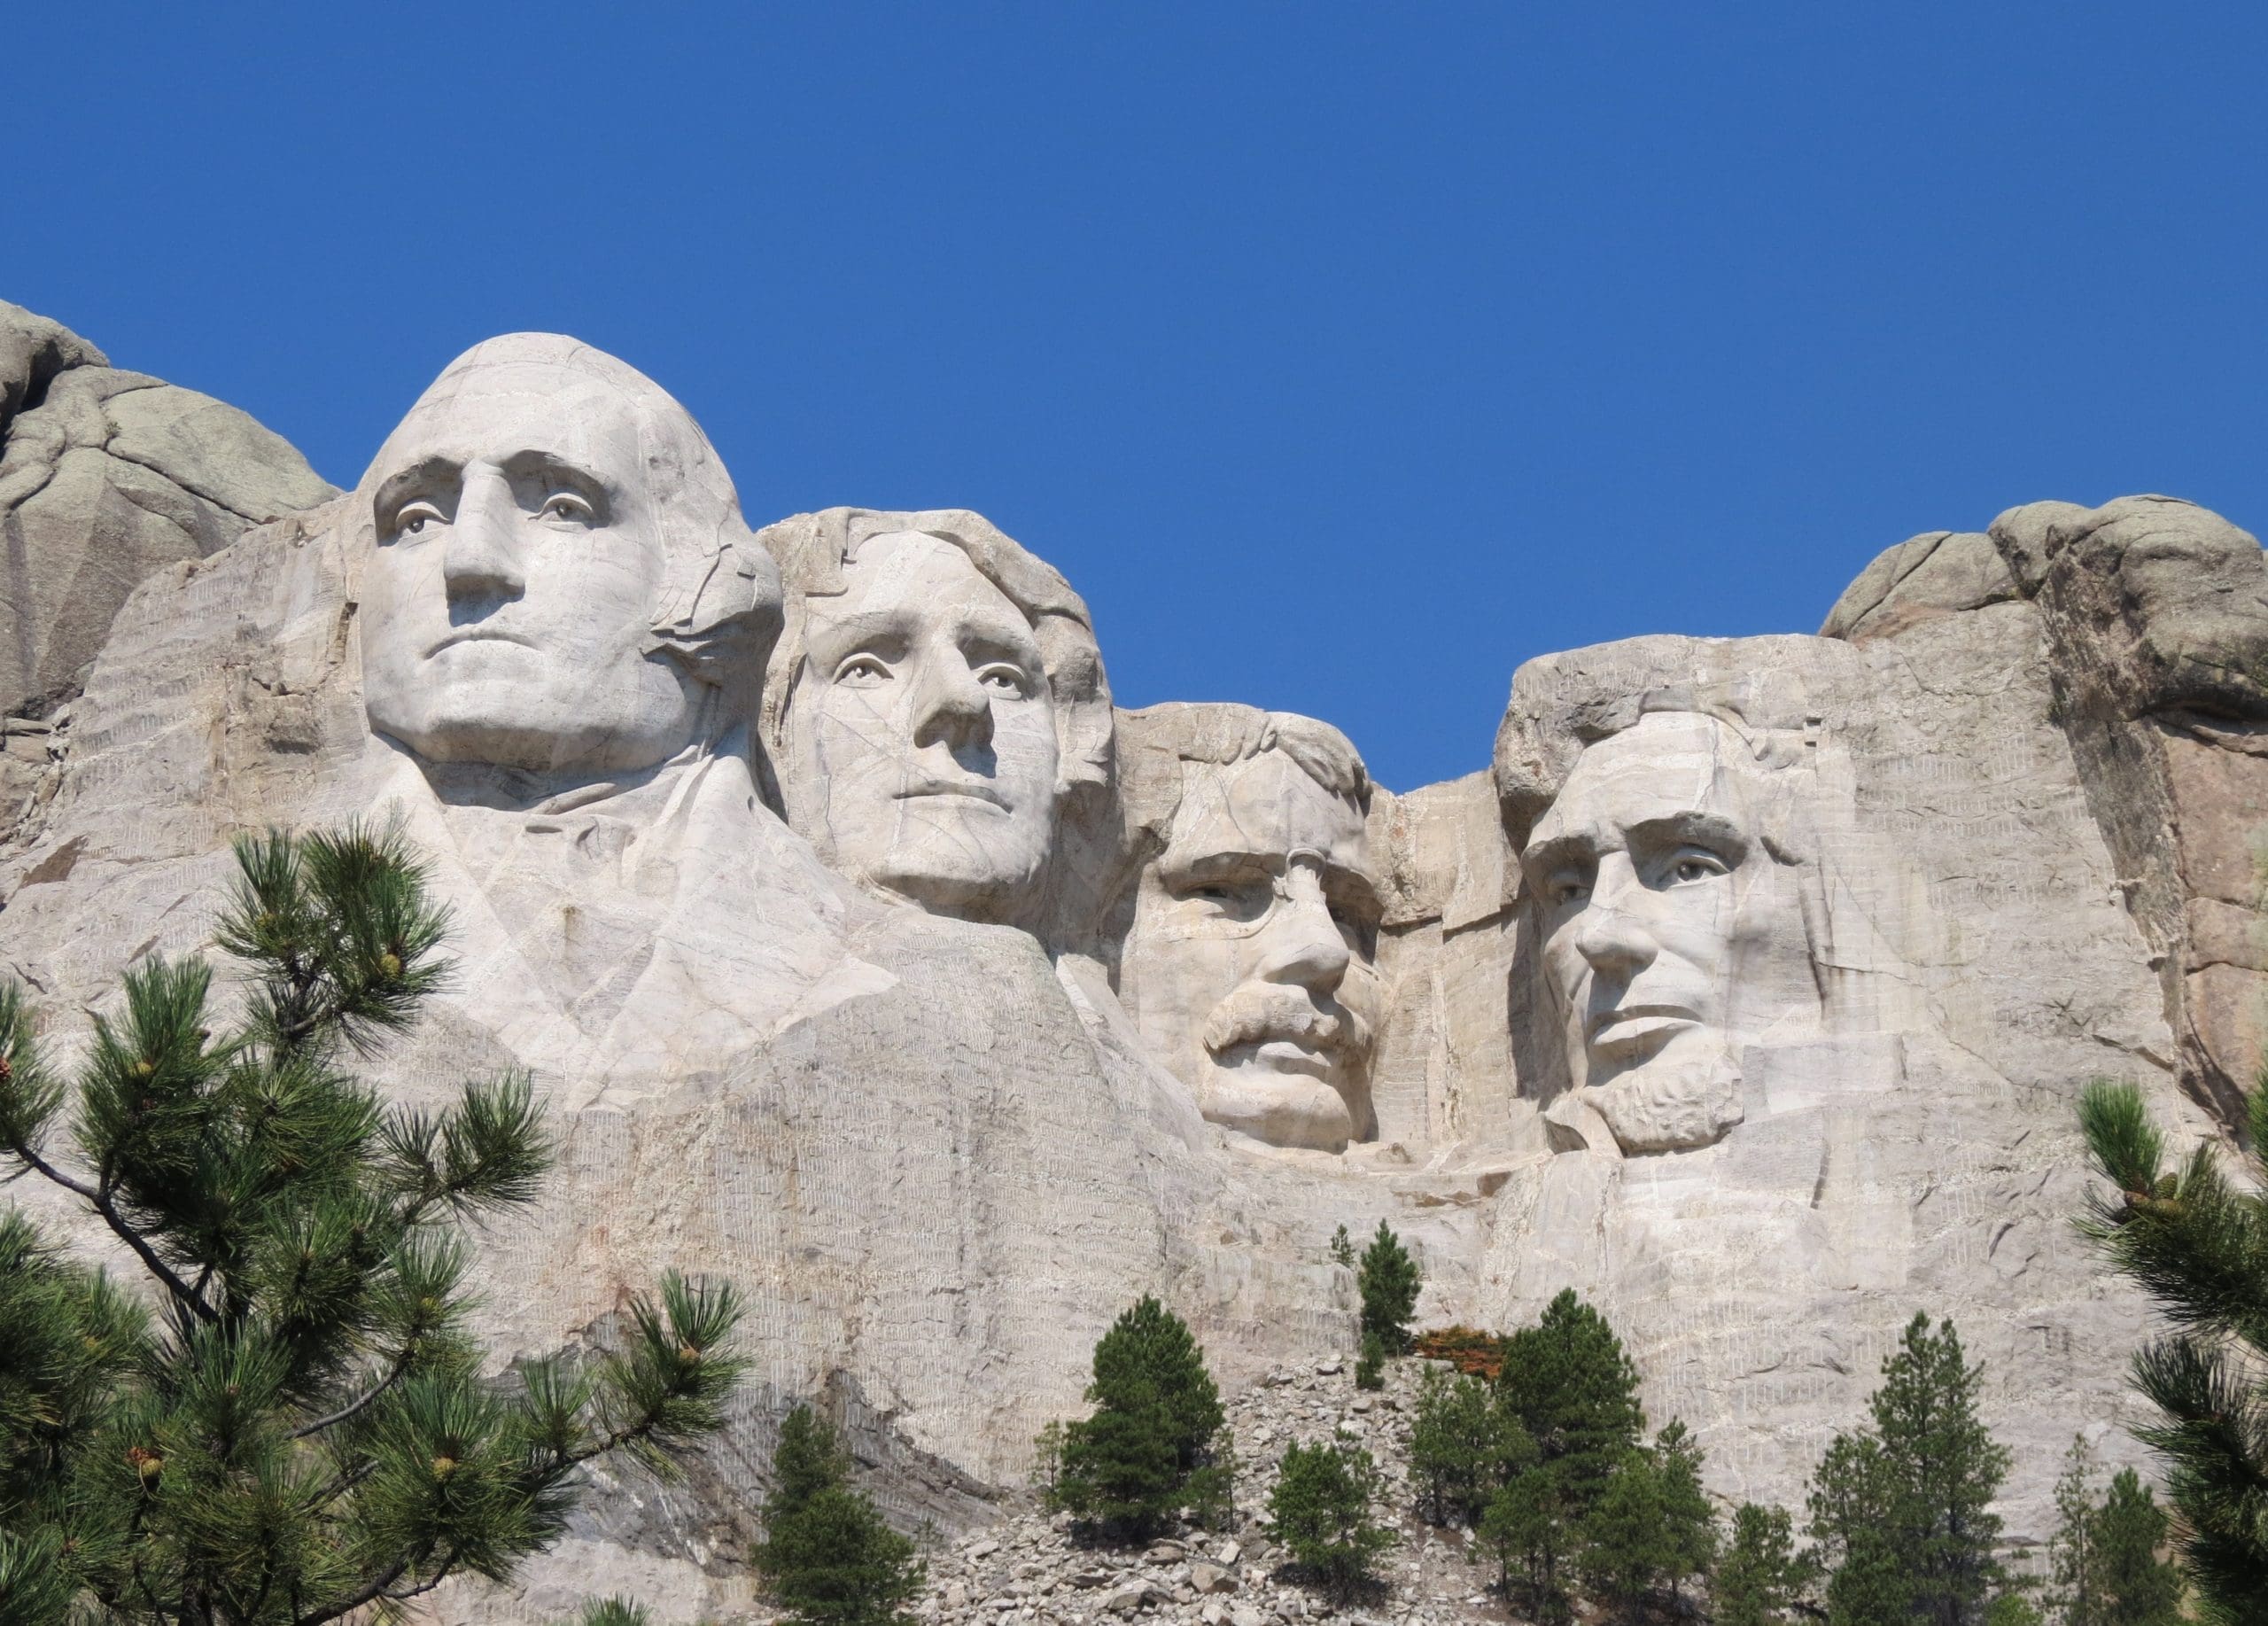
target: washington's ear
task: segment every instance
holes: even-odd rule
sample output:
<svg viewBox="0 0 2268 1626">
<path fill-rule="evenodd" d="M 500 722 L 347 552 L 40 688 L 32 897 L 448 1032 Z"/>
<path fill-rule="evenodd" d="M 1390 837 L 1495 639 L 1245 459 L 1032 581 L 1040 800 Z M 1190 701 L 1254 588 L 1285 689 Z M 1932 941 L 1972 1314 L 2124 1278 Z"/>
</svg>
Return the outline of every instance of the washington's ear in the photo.
<svg viewBox="0 0 2268 1626">
<path fill-rule="evenodd" d="M 662 602 L 662 614 L 651 628 L 644 648 L 648 653 L 668 652 L 682 662 L 695 679 L 753 704 L 760 691 L 765 666 L 783 623 L 783 594 L 778 564 L 735 517 L 719 527 L 713 548 L 705 554 L 686 551 L 682 572 L 675 569 Z"/>
</svg>

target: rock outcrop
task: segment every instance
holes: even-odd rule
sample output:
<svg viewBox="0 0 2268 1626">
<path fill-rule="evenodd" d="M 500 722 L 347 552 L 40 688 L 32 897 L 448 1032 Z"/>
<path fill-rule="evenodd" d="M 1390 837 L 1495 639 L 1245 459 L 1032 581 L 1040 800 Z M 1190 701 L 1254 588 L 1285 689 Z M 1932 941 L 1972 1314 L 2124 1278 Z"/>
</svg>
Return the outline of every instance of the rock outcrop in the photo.
<svg viewBox="0 0 2268 1626">
<path fill-rule="evenodd" d="M 143 374 L 113 368 L 99 350 L 52 321 L 0 300 L 0 716 L 43 716 L 74 692 L 98 652 L 116 611 L 140 581 L 162 564 L 211 556 L 247 529 L 322 502 L 334 494 L 288 443 L 232 406 Z M 9 781 L 0 780 L 0 817 L 13 809 Z"/>
</svg>

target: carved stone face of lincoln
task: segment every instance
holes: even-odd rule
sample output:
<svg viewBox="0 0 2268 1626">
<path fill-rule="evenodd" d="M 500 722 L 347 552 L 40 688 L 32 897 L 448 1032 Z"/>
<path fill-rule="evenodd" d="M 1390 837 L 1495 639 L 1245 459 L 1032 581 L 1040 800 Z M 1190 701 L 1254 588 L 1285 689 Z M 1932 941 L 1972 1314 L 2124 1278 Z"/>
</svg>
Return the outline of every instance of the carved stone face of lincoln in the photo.
<svg viewBox="0 0 2268 1626">
<path fill-rule="evenodd" d="M 1565 1022 L 1570 1072 L 1629 1152 L 1658 1151 L 1708 1144 L 1742 1117 L 1737 1050 L 1744 1039 L 1797 1008 L 1817 1008 L 1800 982 L 1808 965 L 1794 868 L 1767 848 L 1768 789 L 1746 743 L 1718 719 L 1689 712 L 1651 715 L 1584 751 L 1521 856 L 1540 928 L 1545 970 Z"/>
<path fill-rule="evenodd" d="M 953 543 L 925 533 L 898 532 L 867 537 L 843 564 L 842 593 L 807 600 L 804 660 L 785 718 L 792 816 L 838 871 L 938 913 L 986 919 L 1008 918 L 1038 878 L 1054 843 L 1060 749 L 1053 697 L 1040 648 L 1027 615 Z"/>
<path fill-rule="evenodd" d="M 1327 788 L 1285 750 L 1267 749 L 1232 763 L 1183 762 L 1183 794 L 1163 852 L 1143 871 L 1121 964 L 1122 994 L 1147 1044 L 1194 1092 L 1206 1118 L 1270 1144 L 1337 1152 L 1371 1130 L 1370 1062 L 1381 993 L 1374 965 L 1379 906 L 1365 845 L 1363 813 L 1349 793 Z M 1330 730 L 1359 783 L 1353 751 Z"/>
<path fill-rule="evenodd" d="M 757 672 L 779 621 L 778 574 L 740 524 L 736 499 L 696 425 L 657 388 L 621 363 L 551 335 L 517 335 L 482 346 L 445 372 L 389 438 L 356 494 L 372 532 L 361 583 L 364 704 L 371 726 L 431 762 L 597 774 L 650 768 L 688 745 L 727 668 Z"/>
</svg>

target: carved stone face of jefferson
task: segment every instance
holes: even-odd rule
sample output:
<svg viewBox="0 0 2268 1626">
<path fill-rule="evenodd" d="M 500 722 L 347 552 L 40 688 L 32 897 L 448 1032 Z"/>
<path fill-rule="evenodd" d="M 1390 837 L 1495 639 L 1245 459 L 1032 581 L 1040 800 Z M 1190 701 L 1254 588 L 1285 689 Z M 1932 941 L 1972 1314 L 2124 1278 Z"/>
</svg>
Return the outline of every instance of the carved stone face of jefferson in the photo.
<svg viewBox="0 0 2268 1626">
<path fill-rule="evenodd" d="M 1742 1117 L 1737 1048 L 1744 1038 L 1796 1010 L 1815 1009 L 1793 867 L 1767 851 L 1765 806 L 1769 793 L 1746 743 L 1718 719 L 1693 712 L 1657 713 L 1585 750 L 1521 856 L 1542 935 L 1545 969 L 1565 1020 L 1570 1070 L 1630 1153 L 1707 1145 Z"/>
<path fill-rule="evenodd" d="M 372 535 L 361 584 L 365 705 L 371 726 L 432 762 L 597 774 L 650 768 L 684 749 L 698 731 L 728 667 L 757 667 L 778 623 L 778 576 L 740 524 L 736 500 L 696 425 L 657 388 L 623 364 L 552 335 L 517 335 L 480 346 L 446 372 L 390 437 L 357 493 Z"/>
<path fill-rule="evenodd" d="M 1060 761 L 1055 704 L 1039 644 L 1027 615 L 952 542 L 919 532 L 895 532 L 867 537 L 842 567 L 843 592 L 808 600 L 803 670 L 797 674 L 785 723 L 792 784 L 810 805 L 790 809 L 830 863 L 843 874 L 939 913 L 986 919 L 1012 915 L 1046 864 L 1054 839 Z"/>
</svg>

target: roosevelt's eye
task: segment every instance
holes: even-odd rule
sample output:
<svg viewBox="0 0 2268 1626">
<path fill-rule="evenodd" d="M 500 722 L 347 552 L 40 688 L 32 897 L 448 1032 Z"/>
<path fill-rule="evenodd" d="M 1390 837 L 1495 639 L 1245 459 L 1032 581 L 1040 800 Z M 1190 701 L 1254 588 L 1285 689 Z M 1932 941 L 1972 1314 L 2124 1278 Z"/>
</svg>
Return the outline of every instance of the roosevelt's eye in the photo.
<svg viewBox="0 0 2268 1626">
<path fill-rule="evenodd" d="M 1729 867 L 1713 853 L 1689 849 L 1677 856 L 1672 866 L 1670 873 L 1673 884 L 1690 884 L 1729 873 Z"/>
<path fill-rule="evenodd" d="M 541 511 L 544 517 L 551 520 L 586 525 L 595 523 L 595 513 L 590 503 L 580 496 L 569 492 L 553 494 L 546 502 Z"/>
<path fill-rule="evenodd" d="M 976 674 L 978 684 L 989 690 L 1019 697 L 1029 693 L 1029 681 L 1020 668 L 1003 663 L 996 663 L 980 668 Z"/>
<path fill-rule="evenodd" d="M 1204 916 L 1242 922 L 1256 920 L 1265 913 L 1273 898 L 1272 885 L 1265 880 L 1221 877 L 1192 884 L 1183 891 L 1180 897 Z"/>
<path fill-rule="evenodd" d="M 428 525 L 443 523 L 445 517 L 434 504 L 422 501 L 414 501 L 404 505 L 396 514 L 392 529 L 396 536 L 416 536 L 423 533 Z"/>
<path fill-rule="evenodd" d="M 877 657 L 868 654 L 858 654 L 849 657 L 838 668 L 835 680 L 837 684 L 853 688 L 874 688 L 889 681 L 891 674 L 887 665 Z"/>
</svg>

